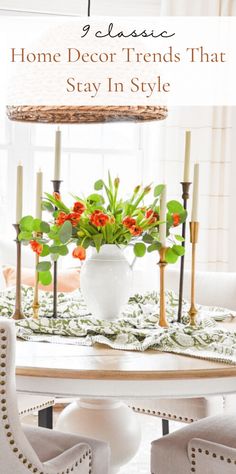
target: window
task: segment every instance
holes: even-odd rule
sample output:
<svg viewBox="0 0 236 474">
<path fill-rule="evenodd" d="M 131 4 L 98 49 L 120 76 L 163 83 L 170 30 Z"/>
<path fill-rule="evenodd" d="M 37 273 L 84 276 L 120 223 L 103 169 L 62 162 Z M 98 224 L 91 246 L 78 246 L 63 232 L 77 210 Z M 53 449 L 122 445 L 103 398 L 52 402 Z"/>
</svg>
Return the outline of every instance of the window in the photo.
<svg viewBox="0 0 236 474">
<path fill-rule="evenodd" d="M 123 195 L 128 195 L 137 184 L 144 182 L 157 181 L 157 177 L 147 170 L 147 162 L 144 147 L 145 142 L 144 136 L 149 126 L 135 123 L 112 123 L 110 124 L 78 125 L 62 126 L 62 169 L 61 173 L 63 182 L 61 189 L 65 199 L 70 203 L 69 193 L 86 194 L 93 191 L 93 183 L 101 177 L 106 179 L 109 170 L 113 176 L 119 175 L 121 182 L 121 191 Z M 15 173 L 17 164 L 20 160 L 24 167 L 24 214 L 33 213 L 35 197 L 35 179 L 36 171 L 41 168 L 44 175 L 44 191 L 51 192 L 54 166 L 54 146 L 56 126 L 48 124 L 31 124 L 12 123 L 2 117 L 0 152 L 1 166 L 1 216 L 7 224 L 6 230 L 7 234 L 11 234 L 11 224 L 14 220 L 15 196 Z"/>
</svg>

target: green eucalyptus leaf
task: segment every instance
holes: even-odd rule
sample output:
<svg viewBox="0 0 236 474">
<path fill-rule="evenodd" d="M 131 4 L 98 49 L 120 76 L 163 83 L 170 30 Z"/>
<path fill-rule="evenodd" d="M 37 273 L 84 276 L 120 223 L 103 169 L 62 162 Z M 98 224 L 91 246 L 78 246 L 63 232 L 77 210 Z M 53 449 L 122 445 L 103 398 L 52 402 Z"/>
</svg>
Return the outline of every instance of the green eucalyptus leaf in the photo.
<svg viewBox="0 0 236 474">
<path fill-rule="evenodd" d="M 182 204 L 175 200 L 174 200 L 167 202 L 167 208 L 168 210 L 171 214 L 176 213 L 180 214 L 184 212 L 184 208 L 183 208 Z"/>
<path fill-rule="evenodd" d="M 156 197 L 160 196 L 160 195 L 162 192 L 165 186 L 166 185 L 161 184 L 159 185 L 157 185 L 154 189 L 154 197 Z"/>
<path fill-rule="evenodd" d="M 50 231 L 50 225 L 46 222 L 42 221 L 40 225 L 40 228 L 41 232 L 46 233 L 48 234 Z"/>
<path fill-rule="evenodd" d="M 41 220 L 37 218 L 35 220 L 34 218 L 33 225 L 33 231 L 36 232 L 40 232 L 41 229 L 40 228 Z"/>
<path fill-rule="evenodd" d="M 180 235 L 178 234 L 174 236 L 177 241 L 184 242 L 184 238 Z"/>
<path fill-rule="evenodd" d="M 142 238 L 143 242 L 148 243 L 146 244 L 150 244 L 153 243 L 154 237 L 153 239 L 152 235 L 148 234 L 144 234 Z"/>
<path fill-rule="evenodd" d="M 59 246 L 58 251 L 59 255 L 62 256 L 66 256 L 69 252 L 69 251 L 66 245 L 61 245 L 63 246 Z"/>
<path fill-rule="evenodd" d="M 36 268 L 38 272 L 46 272 L 50 270 L 51 266 L 51 262 L 45 261 L 38 263 Z"/>
<path fill-rule="evenodd" d="M 20 221 L 20 228 L 22 231 L 26 231 L 31 232 L 35 229 L 33 229 L 34 223 L 34 218 L 31 216 L 24 216 Z"/>
<path fill-rule="evenodd" d="M 173 245 L 172 250 L 179 256 L 183 256 L 185 254 L 185 250 L 183 246 L 179 245 Z"/>
<path fill-rule="evenodd" d="M 44 272 L 39 272 L 38 277 L 40 283 L 46 286 L 50 284 L 52 281 L 52 276 L 50 271 L 46 271 Z"/>
<path fill-rule="evenodd" d="M 59 232 L 60 229 L 58 227 L 56 231 L 55 230 L 51 230 L 48 234 L 48 238 L 52 239 L 53 240 L 59 238 L 58 236 Z"/>
<path fill-rule="evenodd" d="M 18 236 L 19 241 L 30 241 L 33 237 L 32 232 L 22 231 L 21 231 Z"/>
<path fill-rule="evenodd" d="M 61 242 L 61 243 L 65 244 L 71 238 L 72 232 L 72 225 L 70 221 L 65 221 L 61 227 L 58 233 L 58 236 Z"/>
<path fill-rule="evenodd" d="M 44 243 L 43 248 L 41 255 L 39 256 L 44 257 L 45 257 L 49 255 L 50 253 L 50 248 L 46 243 L 45 245 Z"/>
<path fill-rule="evenodd" d="M 99 194 L 93 193 L 88 196 L 87 201 L 91 203 L 97 203 L 104 204 L 105 201 L 103 196 Z"/>
<path fill-rule="evenodd" d="M 134 249 L 134 253 L 136 257 L 143 257 L 145 255 L 146 251 L 146 247 L 144 243 L 140 242 L 136 243 L 135 242 Z"/>
<path fill-rule="evenodd" d="M 99 190 L 103 189 L 104 184 L 103 180 L 100 179 L 96 181 L 94 185 L 94 189 L 97 191 L 101 191 Z"/>
<path fill-rule="evenodd" d="M 147 249 L 147 250 L 150 254 L 151 252 L 160 250 L 161 246 L 161 243 L 159 242 L 154 242 L 154 243 L 150 245 Z"/>
<path fill-rule="evenodd" d="M 186 220 L 187 216 L 188 215 L 186 210 L 182 209 L 184 210 L 180 213 L 180 223 L 182 223 Z"/>
<path fill-rule="evenodd" d="M 58 245 L 59 246 L 55 245 L 52 245 L 50 248 L 50 253 L 53 254 L 58 254 L 59 252 L 60 246 Z"/>
<path fill-rule="evenodd" d="M 178 255 L 174 252 L 172 248 L 168 248 L 165 255 L 166 261 L 167 263 L 172 264 L 176 263 L 176 262 L 178 259 Z"/>
</svg>

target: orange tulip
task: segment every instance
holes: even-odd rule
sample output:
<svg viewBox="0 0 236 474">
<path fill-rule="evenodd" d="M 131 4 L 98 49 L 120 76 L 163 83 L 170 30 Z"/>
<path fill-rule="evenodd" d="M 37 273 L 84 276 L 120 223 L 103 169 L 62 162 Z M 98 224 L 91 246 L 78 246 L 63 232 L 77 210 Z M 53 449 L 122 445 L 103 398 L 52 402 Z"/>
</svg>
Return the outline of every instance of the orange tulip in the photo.
<svg viewBox="0 0 236 474">
<path fill-rule="evenodd" d="M 59 192 L 53 192 L 53 196 L 57 201 L 61 201 L 61 196 Z"/>
<path fill-rule="evenodd" d="M 147 210 L 145 215 L 146 219 L 149 219 L 149 222 L 150 224 L 156 222 L 159 218 L 159 217 L 158 213 L 153 211 L 152 209 L 149 209 Z"/>
<path fill-rule="evenodd" d="M 67 219 L 67 214 L 64 212 L 60 212 L 57 217 L 55 222 L 57 226 L 59 226 L 63 224 Z"/>
<path fill-rule="evenodd" d="M 100 210 L 96 210 L 91 214 L 90 218 L 90 222 L 97 227 L 104 227 L 109 221 L 109 216 L 105 214 L 101 211 Z"/>
<path fill-rule="evenodd" d="M 78 246 L 73 250 L 72 255 L 75 258 L 77 258 L 81 260 L 85 260 L 86 258 L 86 251 L 82 246 Z"/>
<path fill-rule="evenodd" d="M 135 226 L 136 222 L 137 221 L 133 218 L 129 216 L 128 216 L 124 218 L 122 222 L 123 225 L 129 229 L 131 226 Z"/>
<path fill-rule="evenodd" d="M 79 213 L 81 214 L 85 211 L 86 207 L 85 206 L 82 202 L 78 201 L 76 203 L 75 201 L 73 208 L 73 212 Z"/>
<path fill-rule="evenodd" d="M 129 229 L 130 233 L 134 236 L 139 236 L 143 231 L 142 227 L 135 225 L 131 226 Z"/>
</svg>

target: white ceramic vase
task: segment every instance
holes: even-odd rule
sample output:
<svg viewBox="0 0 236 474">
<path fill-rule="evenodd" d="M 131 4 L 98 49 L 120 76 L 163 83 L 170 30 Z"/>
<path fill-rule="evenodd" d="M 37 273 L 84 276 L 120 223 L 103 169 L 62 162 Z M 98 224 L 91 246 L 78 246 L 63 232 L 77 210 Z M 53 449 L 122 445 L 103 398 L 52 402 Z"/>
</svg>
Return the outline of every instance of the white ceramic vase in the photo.
<svg viewBox="0 0 236 474">
<path fill-rule="evenodd" d="M 132 267 L 123 254 L 121 249 L 112 244 L 106 244 L 101 247 L 99 253 L 94 249 L 92 249 L 92 254 L 84 263 L 81 270 L 81 290 L 84 298 L 89 310 L 93 316 L 100 319 L 111 320 L 115 319 L 119 316 L 122 306 L 127 303 L 131 293 L 132 283 Z"/>
</svg>

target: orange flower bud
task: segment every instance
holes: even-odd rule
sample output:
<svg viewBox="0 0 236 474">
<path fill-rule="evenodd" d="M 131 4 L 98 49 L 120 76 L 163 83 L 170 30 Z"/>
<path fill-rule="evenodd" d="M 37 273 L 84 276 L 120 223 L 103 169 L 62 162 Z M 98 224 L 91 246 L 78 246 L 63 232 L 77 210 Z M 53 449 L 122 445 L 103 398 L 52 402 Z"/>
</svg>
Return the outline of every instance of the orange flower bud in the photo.
<svg viewBox="0 0 236 474">
<path fill-rule="evenodd" d="M 118 176 L 116 179 L 115 177 L 114 184 L 115 188 L 119 188 L 118 187 L 120 183 L 120 180 Z"/>
<path fill-rule="evenodd" d="M 151 191 L 151 185 L 149 185 L 144 188 L 144 193 L 147 194 Z"/>
<path fill-rule="evenodd" d="M 86 258 L 86 251 L 82 246 L 78 246 L 73 250 L 72 255 L 75 258 L 77 258 L 81 260 L 85 260 Z"/>
<path fill-rule="evenodd" d="M 53 196 L 57 201 L 61 201 L 61 196 L 59 192 L 53 192 Z"/>
<path fill-rule="evenodd" d="M 140 190 L 141 186 L 139 185 L 137 185 L 134 190 L 134 194 L 137 194 Z"/>
</svg>

